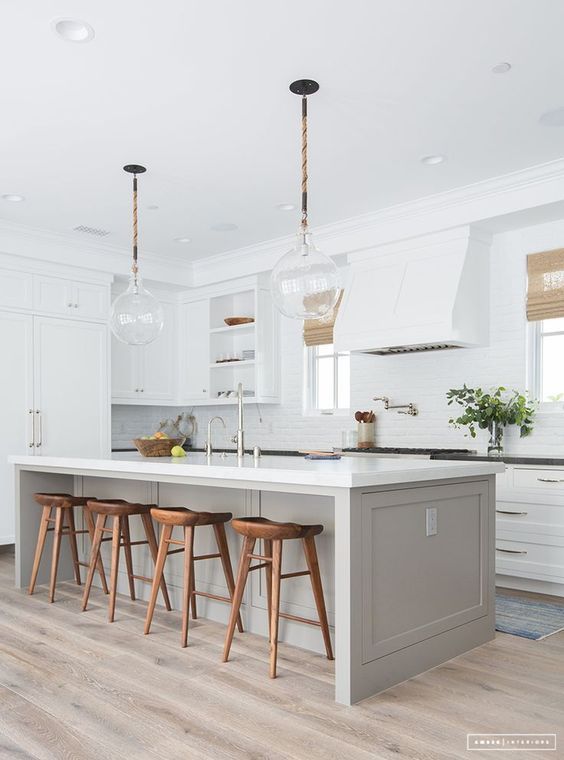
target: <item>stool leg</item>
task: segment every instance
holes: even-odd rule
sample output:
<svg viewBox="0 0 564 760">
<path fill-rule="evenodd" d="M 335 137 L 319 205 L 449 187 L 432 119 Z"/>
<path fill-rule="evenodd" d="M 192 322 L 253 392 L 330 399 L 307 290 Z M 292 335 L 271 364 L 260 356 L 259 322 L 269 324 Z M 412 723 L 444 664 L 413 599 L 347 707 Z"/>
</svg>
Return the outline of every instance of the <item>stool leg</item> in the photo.
<svg viewBox="0 0 564 760">
<path fill-rule="evenodd" d="M 129 585 L 131 600 L 135 601 L 136 597 L 135 592 L 135 585 L 133 575 L 133 566 L 131 548 L 131 542 L 129 524 L 129 519 L 127 515 L 120 518 L 121 522 L 121 531 L 123 538 L 123 542 Z"/>
<path fill-rule="evenodd" d="M 326 610 L 315 542 L 315 537 L 303 538 L 303 545 L 305 557 L 311 580 L 313 593 L 316 605 L 327 655 L 327 659 L 332 660 L 334 659 Z"/>
<path fill-rule="evenodd" d="M 82 611 L 85 611 L 87 606 L 96 566 L 97 562 L 100 558 L 100 550 L 106 518 L 103 514 L 98 514 L 93 535 L 91 550 L 89 564 L 82 602 Z"/>
<path fill-rule="evenodd" d="M 224 523 L 213 525 L 217 545 L 220 556 L 231 601 L 233 600 L 235 585 L 229 551 Z M 241 617 L 239 612 L 237 619 L 237 625 L 239 632 L 243 632 L 243 627 Z"/>
<path fill-rule="evenodd" d="M 191 589 L 190 598 L 191 612 L 193 620 L 195 620 L 198 618 L 197 611 L 197 604 L 195 592 L 195 564 L 193 558 L 193 549 L 192 551 L 192 564 L 190 577 L 191 579 Z"/>
<path fill-rule="evenodd" d="M 228 626 L 227 628 L 223 654 L 223 662 L 227 662 L 232 642 L 237 619 L 250 567 L 252 561 L 250 556 L 256 543 L 256 539 L 245 536 L 240 558 L 237 577 Z"/>
<path fill-rule="evenodd" d="M 281 564 L 282 556 L 282 540 L 272 540 L 272 583 L 271 598 L 270 631 L 270 678 L 276 678 L 278 639 L 279 607 L 280 599 Z"/>
<path fill-rule="evenodd" d="M 163 525 L 154 572 L 151 594 L 146 617 L 144 633 L 149 634 L 157 598 L 168 550 L 168 541 L 170 538 L 174 527 L 170 525 Z"/>
<path fill-rule="evenodd" d="M 76 529 L 74 517 L 74 508 L 71 507 L 65 510 L 67 514 L 69 532 L 68 534 L 72 559 L 74 568 L 76 582 L 80 587 L 81 581 L 80 569 L 76 536 Z"/>
<path fill-rule="evenodd" d="M 60 552 L 61 541 L 63 526 L 63 519 L 64 517 L 62 508 L 55 508 L 55 527 L 53 537 L 53 542 L 52 561 L 50 578 L 49 599 L 50 604 L 54 601 L 55 590 Z"/>
<path fill-rule="evenodd" d="M 83 514 L 86 525 L 91 541 L 91 546 L 94 539 L 95 528 L 92 514 L 88 508 L 84 506 L 83 510 Z M 97 564 L 97 568 L 104 593 L 108 594 L 109 592 L 101 556 L 98 556 Z"/>
<path fill-rule="evenodd" d="M 120 520 L 119 516 L 113 516 L 112 535 L 111 567 L 110 582 L 110 594 L 108 615 L 108 619 L 110 623 L 114 621 L 116 597 L 118 576 L 119 562 L 120 534 L 121 534 L 120 525 Z"/>
<path fill-rule="evenodd" d="M 48 521 L 51 513 L 51 506 L 44 506 L 42 512 L 36 548 L 30 581 L 28 590 L 28 594 L 33 594 L 39 569 L 41 559 L 45 544 L 49 523 Z"/>
<path fill-rule="evenodd" d="M 194 565 L 193 556 L 194 530 L 193 526 L 188 526 L 184 528 L 184 568 L 183 591 L 182 625 L 181 640 L 181 646 L 186 647 L 187 643 L 190 603 L 193 593 L 193 575 Z"/>
<path fill-rule="evenodd" d="M 272 563 L 268 562 L 265 568 L 267 602 L 269 634 L 269 638 L 270 640 L 271 626 L 272 602 Z M 264 549 L 264 556 L 267 557 L 272 558 L 272 541 L 267 539 L 263 539 Z"/>
<path fill-rule="evenodd" d="M 154 563 L 156 563 L 158 551 L 158 548 L 152 519 L 149 513 L 141 515 L 149 547 Z M 160 580 L 160 586 L 167 611 L 172 609 L 164 576 Z"/>
</svg>

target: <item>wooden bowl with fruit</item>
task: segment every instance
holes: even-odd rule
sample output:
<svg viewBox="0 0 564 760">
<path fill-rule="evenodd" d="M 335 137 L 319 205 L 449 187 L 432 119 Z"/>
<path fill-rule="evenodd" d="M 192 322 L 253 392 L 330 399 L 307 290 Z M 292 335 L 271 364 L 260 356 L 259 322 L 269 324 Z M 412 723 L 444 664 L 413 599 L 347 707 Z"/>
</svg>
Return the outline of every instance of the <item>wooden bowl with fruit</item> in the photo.
<svg viewBox="0 0 564 760">
<path fill-rule="evenodd" d="M 133 440 L 133 442 L 139 452 L 145 457 L 158 457 L 185 456 L 185 451 L 181 448 L 185 441 L 185 437 L 170 437 L 165 433 L 160 431 L 151 436 L 145 436 Z"/>
</svg>

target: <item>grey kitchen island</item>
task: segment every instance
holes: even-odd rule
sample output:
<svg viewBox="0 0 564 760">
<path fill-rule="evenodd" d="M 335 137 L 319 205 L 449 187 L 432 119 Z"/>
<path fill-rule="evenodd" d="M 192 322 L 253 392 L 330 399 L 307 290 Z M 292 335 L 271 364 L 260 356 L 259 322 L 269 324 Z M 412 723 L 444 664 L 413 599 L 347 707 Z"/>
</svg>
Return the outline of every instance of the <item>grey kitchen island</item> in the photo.
<svg viewBox="0 0 564 760">
<path fill-rule="evenodd" d="M 344 458 L 339 461 L 315 461 L 291 457 L 244 457 L 190 454 L 184 459 L 146 459 L 137 454 L 118 454 L 109 459 L 12 457 L 16 519 L 16 586 L 24 588 L 29 581 L 39 522 L 39 509 L 33 498 L 33 492 L 65 492 L 102 498 L 120 498 L 159 505 L 232 512 L 235 516 L 262 515 L 277 520 L 325 524 L 317 548 L 330 620 L 335 632 L 335 699 L 348 706 L 494 638 L 494 595 L 495 473 L 503 471 L 503 463 Z M 243 603 L 245 629 L 267 636 L 265 580 L 255 572 Z M 300 617 L 316 617 L 307 579 L 299 578 L 284 584 L 280 609 Z M 285 619 L 281 625 L 280 640 L 321 653 L 323 649 L 320 630 Z M 227 595 L 220 567 L 208 562 L 195 579 L 199 589 Z M 178 606 L 182 578 L 181 559 L 171 556 L 167 576 L 174 605 Z M 201 615 L 226 622 L 230 607 L 214 600 L 204 600 Z M 151 575 L 151 559 L 144 547 L 136 552 L 137 573 Z M 303 565 L 298 546 L 289 548 L 283 559 L 293 571 Z M 72 567 L 64 543 L 58 578 L 72 578 Z M 238 560 L 239 547 L 236 536 L 229 531 L 233 564 Z M 199 531 L 197 554 L 208 550 L 206 531 Z M 49 559 L 47 550 L 38 581 L 45 581 Z M 119 589 L 125 592 L 127 581 L 120 576 Z M 148 588 L 138 589 L 147 599 Z"/>
</svg>

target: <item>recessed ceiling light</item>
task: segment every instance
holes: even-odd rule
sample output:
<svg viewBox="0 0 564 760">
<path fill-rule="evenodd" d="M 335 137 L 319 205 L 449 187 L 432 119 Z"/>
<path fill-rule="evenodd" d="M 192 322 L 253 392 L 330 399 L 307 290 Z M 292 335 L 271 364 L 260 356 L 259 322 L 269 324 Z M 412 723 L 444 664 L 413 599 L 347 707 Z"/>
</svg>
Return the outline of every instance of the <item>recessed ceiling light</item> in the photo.
<svg viewBox="0 0 564 760">
<path fill-rule="evenodd" d="M 510 63 L 506 62 L 501 62 L 492 67 L 491 71 L 495 74 L 502 74 L 506 73 L 511 70 L 512 67 Z"/>
<path fill-rule="evenodd" d="M 557 127 L 564 127 L 564 106 L 556 109 L 548 111 L 542 114 L 539 120 L 540 124 L 544 126 Z"/>
<path fill-rule="evenodd" d="M 221 222 L 223 223 L 217 223 L 211 226 L 211 230 L 220 232 L 233 231 L 239 228 L 237 225 L 233 223 Z"/>
<path fill-rule="evenodd" d="M 9 202 L 21 202 L 25 200 L 25 196 L 18 194 L 7 193 L 2 195 L 2 199 Z"/>
<path fill-rule="evenodd" d="M 159 208 L 159 206 L 154 204 L 152 204 L 145 207 L 149 210 L 158 210 Z"/>
<path fill-rule="evenodd" d="M 425 156 L 420 159 L 422 164 L 430 166 L 440 164 L 446 161 L 446 157 L 440 154 L 431 155 Z"/>
<path fill-rule="evenodd" d="M 289 203 L 280 203 L 275 206 L 276 210 L 285 211 L 291 211 L 295 209 L 296 208 L 295 204 Z"/>
<path fill-rule="evenodd" d="M 176 243 L 186 244 L 191 242 L 191 239 L 187 237 L 178 237 L 174 239 Z"/>
<path fill-rule="evenodd" d="M 82 43 L 91 41 L 95 35 L 94 29 L 86 22 L 80 19 L 66 18 L 59 18 L 51 22 L 52 30 L 62 39 L 71 42 Z"/>
</svg>

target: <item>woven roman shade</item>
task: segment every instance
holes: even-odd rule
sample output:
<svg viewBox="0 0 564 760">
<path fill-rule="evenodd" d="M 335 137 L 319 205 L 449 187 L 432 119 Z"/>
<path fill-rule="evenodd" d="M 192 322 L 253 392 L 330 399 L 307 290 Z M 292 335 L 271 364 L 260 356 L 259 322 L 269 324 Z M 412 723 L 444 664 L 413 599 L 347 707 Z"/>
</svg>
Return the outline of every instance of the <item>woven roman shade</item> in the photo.
<svg viewBox="0 0 564 760">
<path fill-rule="evenodd" d="M 305 346 L 311 346 L 324 345 L 333 343 L 333 334 L 334 326 L 338 311 L 343 295 L 343 290 L 341 290 L 338 301 L 334 308 L 329 314 L 322 318 L 317 320 L 304 320 L 304 328 L 303 332 Z"/>
<path fill-rule="evenodd" d="M 549 251 L 527 255 L 528 286 L 527 291 L 527 303 L 526 308 L 528 321 L 536 321 L 560 317 L 564 317 L 564 249 L 557 249 Z"/>
</svg>

